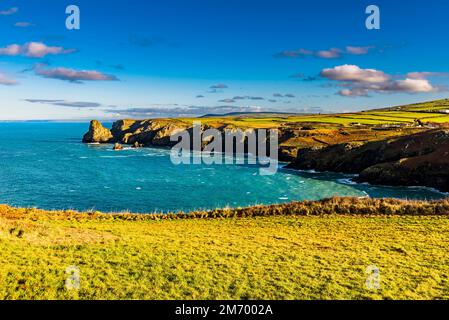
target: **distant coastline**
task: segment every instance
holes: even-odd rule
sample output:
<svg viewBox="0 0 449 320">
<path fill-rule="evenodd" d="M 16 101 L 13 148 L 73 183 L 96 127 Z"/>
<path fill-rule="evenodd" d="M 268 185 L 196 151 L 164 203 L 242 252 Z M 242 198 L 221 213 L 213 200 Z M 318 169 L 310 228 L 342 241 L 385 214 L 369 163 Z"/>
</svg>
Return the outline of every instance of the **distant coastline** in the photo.
<svg viewBox="0 0 449 320">
<path fill-rule="evenodd" d="M 443 192 L 449 192 L 449 124 L 449 99 L 384 109 L 379 109 L 357 113 L 320 115 L 295 115 L 256 117 L 250 115 L 202 118 L 202 123 L 207 126 L 216 128 L 223 132 L 237 128 L 248 130 L 260 128 L 276 128 L 279 132 L 279 160 L 291 163 L 286 168 L 348 173 L 357 175 L 356 181 L 380 185 L 399 186 L 423 186 L 437 189 Z M 119 120 L 113 123 L 111 129 L 107 129 L 98 120 L 91 121 L 89 131 L 83 136 L 83 143 L 110 143 L 127 144 L 136 147 L 152 146 L 161 147 L 170 147 L 175 144 L 169 139 L 173 133 L 182 130 L 189 130 L 192 126 L 192 118 L 174 119 Z"/>
</svg>

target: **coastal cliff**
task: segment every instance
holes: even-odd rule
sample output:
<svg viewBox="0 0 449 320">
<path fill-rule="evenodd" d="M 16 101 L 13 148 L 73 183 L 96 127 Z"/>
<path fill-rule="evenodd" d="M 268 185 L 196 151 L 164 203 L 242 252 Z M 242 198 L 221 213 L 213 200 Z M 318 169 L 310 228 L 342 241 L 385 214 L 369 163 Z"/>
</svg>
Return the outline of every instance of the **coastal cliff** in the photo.
<svg viewBox="0 0 449 320">
<path fill-rule="evenodd" d="M 357 142 L 333 145 L 325 148 L 312 148 L 301 150 L 295 160 L 286 167 L 303 170 L 329 171 L 356 174 L 360 174 L 354 180 L 358 182 L 368 182 L 374 184 L 398 186 L 424 186 L 436 188 L 443 191 L 449 191 L 449 130 L 441 129 L 437 129 L 385 140 L 362 143 Z"/>
<path fill-rule="evenodd" d="M 175 119 L 150 119 L 146 120 L 120 120 L 113 123 L 110 130 L 104 127 L 99 121 L 95 120 L 91 121 L 89 130 L 84 136 L 82 141 L 85 143 L 99 143 L 122 144 L 130 145 L 136 147 L 171 147 L 177 144 L 177 141 L 171 141 L 170 137 L 178 133 L 185 131 L 191 131 L 193 127 L 192 122 L 185 122 Z M 223 145 L 225 141 L 224 136 L 229 133 L 235 133 L 239 128 L 230 124 L 222 124 L 218 123 L 213 125 L 201 125 L 200 131 L 203 132 L 210 128 L 216 128 L 222 135 Z M 281 160 L 286 161 L 292 161 L 296 156 L 296 150 L 291 150 L 287 147 L 285 148 L 281 147 L 282 151 Z M 202 142 L 201 149 L 213 140 L 205 138 Z M 241 141 L 245 147 L 245 154 L 247 151 L 247 141 L 243 136 Z M 257 131 L 253 128 L 242 128 L 248 132 L 252 131 L 257 135 Z M 281 133 L 279 136 L 281 142 L 285 135 Z"/>
<path fill-rule="evenodd" d="M 383 130 L 371 127 L 366 128 L 334 127 L 322 125 L 318 128 L 303 124 L 278 126 L 279 140 L 279 160 L 289 162 L 287 169 L 326 171 L 357 174 L 356 181 L 382 185 L 423 186 L 436 188 L 442 191 L 449 191 L 449 129 L 442 127 L 435 129 L 403 129 L 399 131 Z M 93 120 L 88 131 L 83 138 L 84 143 L 100 143 L 125 144 L 137 147 L 147 146 L 170 147 L 178 143 L 170 140 L 170 136 L 185 130 L 191 130 L 193 123 L 177 119 L 150 119 L 146 120 L 121 120 L 114 122 L 110 130 L 104 127 L 99 121 Z M 201 125 L 201 132 L 213 127 L 223 133 L 228 130 L 235 131 L 237 127 L 231 124 L 217 122 L 217 123 Z M 204 141 L 203 147 L 210 141 Z"/>
<path fill-rule="evenodd" d="M 83 140 L 84 143 L 118 143 L 143 146 L 169 146 L 173 144 L 170 140 L 170 136 L 184 130 L 188 129 L 189 127 L 172 121 L 154 120 L 121 120 L 114 122 L 110 130 L 106 128 L 97 120 L 93 120 L 90 124 L 89 131 L 84 135 Z"/>
</svg>

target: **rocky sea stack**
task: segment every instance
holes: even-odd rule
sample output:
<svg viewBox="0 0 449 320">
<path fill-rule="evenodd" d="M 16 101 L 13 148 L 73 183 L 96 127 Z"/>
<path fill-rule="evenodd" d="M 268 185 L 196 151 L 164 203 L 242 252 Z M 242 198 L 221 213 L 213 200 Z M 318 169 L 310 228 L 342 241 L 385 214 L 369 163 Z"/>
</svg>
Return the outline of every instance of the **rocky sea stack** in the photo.
<svg viewBox="0 0 449 320">
<path fill-rule="evenodd" d="M 107 143 L 113 140 L 113 136 L 110 130 L 104 127 L 100 122 L 96 120 L 92 120 L 90 123 L 89 131 L 83 136 L 83 140 L 81 140 L 85 143 Z"/>
<path fill-rule="evenodd" d="M 110 130 L 106 128 L 97 120 L 92 120 L 90 124 L 89 131 L 84 135 L 83 140 L 84 143 L 115 143 L 131 145 L 135 147 L 152 146 L 169 146 L 175 143 L 170 141 L 170 136 L 178 132 L 188 129 L 188 126 L 177 123 L 175 121 L 159 120 L 121 120 L 114 122 Z"/>
</svg>

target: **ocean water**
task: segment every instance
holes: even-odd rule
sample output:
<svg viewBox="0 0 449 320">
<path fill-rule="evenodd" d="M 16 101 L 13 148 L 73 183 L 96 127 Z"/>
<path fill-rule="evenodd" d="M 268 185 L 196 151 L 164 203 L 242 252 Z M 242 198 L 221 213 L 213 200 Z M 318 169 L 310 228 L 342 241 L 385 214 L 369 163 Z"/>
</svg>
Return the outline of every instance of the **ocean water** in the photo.
<svg viewBox="0 0 449 320">
<path fill-rule="evenodd" d="M 340 174 L 295 172 L 281 169 L 278 173 L 272 176 L 261 176 L 257 166 L 241 165 L 173 165 L 170 159 L 169 149 L 148 148 L 113 151 L 111 145 L 88 145 L 80 143 L 82 136 L 88 129 L 88 123 L 64 123 L 26 122 L 24 123 L 0 123 L 0 203 L 23 207 L 35 207 L 46 209 L 98 210 L 109 212 L 160 212 L 242 206 L 288 202 L 294 200 L 319 199 L 335 195 L 348 196 L 392 197 L 416 199 L 435 199 L 445 197 L 442 193 L 424 188 L 402 188 L 373 186 L 362 184 L 351 184 L 347 176 Z"/>
</svg>

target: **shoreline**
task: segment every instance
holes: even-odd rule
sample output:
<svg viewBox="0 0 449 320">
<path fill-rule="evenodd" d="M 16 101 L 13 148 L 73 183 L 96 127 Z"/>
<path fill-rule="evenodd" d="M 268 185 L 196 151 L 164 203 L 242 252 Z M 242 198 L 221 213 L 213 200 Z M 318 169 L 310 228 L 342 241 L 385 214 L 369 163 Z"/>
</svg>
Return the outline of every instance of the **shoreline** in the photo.
<svg viewBox="0 0 449 320">
<path fill-rule="evenodd" d="M 199 150 L 203 150 L 215 140 L 208 137 L 204 141 L 202 134 L 213 129 L 222 143 L 229 136 L 235 135 L 235 149 L 239 143 L 244 153 L 250 153 L 251 147 L 248 135 L 257 136 L 260 130 L 277 130 L 275 151 L 269 153 L 277 152 L 276 160 L 288 162 L 286 167 L 292 169 L 303 169 L 319 171 L 340 172 L 359 175 L 355 178 L 358 182 L 368 182 L 373 185 L 402 186 L 422 186 L 429 187 L 445 192 L 449 192 L 448 160 L 446 159 L 449 152 L 449 128 L 447 123 L 434 125 L 420 121 L 391 127 L 391 124 L 363 125 L 344 123 L 331 125 L 327 123 L 307 123 L 307 118 L 301 119 L 288 118 L 275 122 L 271 120 L 265 123 L 246 122 L 232 117 L 216 119 L 203 118 L 201 126 L 196 130 L 193 121 L 180 118 L 166 119 L 120 120 L 113 123 L 111 129 L 104 127 L 98 120 L 92 120 L 88 131 L 81 140 L 85 143 L 114 143 L 114 150 L 121 150 L 125 144 L 137 148 L 155 146 L 174 147 L 180 142 L 172 137 L 179 137 L 182 131 L 190 138 L 190 131 L 197 132 L 200 140 Z M 182 150 L 194 147 L 190 144 Z"/>
<path fill-rule="evenodd" d="M 308 200 L 268 205 L 258 205 L 245 207 L 225 208 L 184 212 L 150 213 L 152 212 L 142 213 L 134 212 L 126 213 L 91 211 L 61 210 L 48 210 L 33 208 L 14 207 L 6 204 L 0 204 L 0 216 L 25 215 L 29 218 L 34 217 L 66 218 L 77 217 L 96 219 L 143 220 L 177 220 L 239 218 L 282 216 L 449 216 L 449 199 L 433 200 L 404 200 L 392 198 L 343 197 L 334 197 L 318 200 Z"/>
<path fill-rule="evenodd" d="M 351 181 L 351 183 L 341 183 L 347 185 L 367 185 L 375 187 L 385 187 L 419 189 L 427 190 L 433 192 L 441 194 L 445 197 L 449 197 L 449 191 L 444 191 L 437 188 L 423 185 L 398 185 L 378 184 L 367 182 L 368 181 L 361 182 L 353 181 L 360 177 L 360 173 L 350 173 L 335 171 L 330 171 L 328 170 L 322 171 L 314 169 L 302 169 L 291 167 L 292 162 L 285 160 L 278 160 L 278 170 L 282 170 L 286 172 L 296 173 L 300 173 L 302 172 L 312 174 L 337 174 L 346 176 L 351 178 L 346 179 Z M 155 149 L 168 150 L 171 148 L 168 146 L 147 146 L 136 148 L 126 143 L 126 147 L 120 150 L 113 150 L 117 152 L 133 150 L 140 149 Z M 109 143 L 92 142 L 88 143 L 83 144 L 97 146 L 99 145 L 104 146 L 104 145 L 109 146 L 113 149 L 114 143 Z M 246 153 L 237 155 L 233 154 L 232 156 L 236 158 L 239 157 L 252 157 L 252 155 Z M 228 156 L 223 152 L 216 152 L 224 156 Z M 195 153 L 199 152 L 201 155 L 204 151 L 194 151 Z M 195 155 L 192 151 L 190 155 Z M 337 179 L 338 181 L 342 179 Z"/>
</svg>

